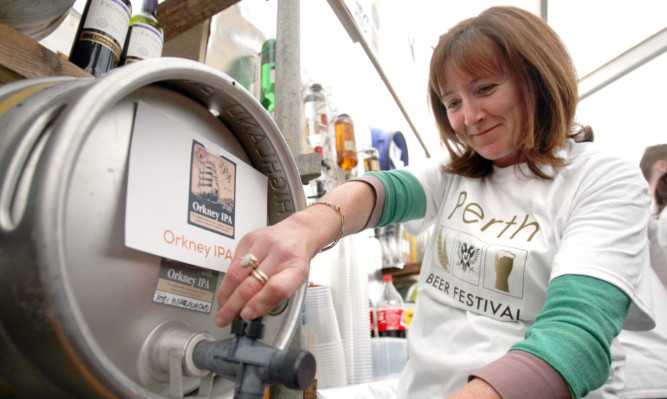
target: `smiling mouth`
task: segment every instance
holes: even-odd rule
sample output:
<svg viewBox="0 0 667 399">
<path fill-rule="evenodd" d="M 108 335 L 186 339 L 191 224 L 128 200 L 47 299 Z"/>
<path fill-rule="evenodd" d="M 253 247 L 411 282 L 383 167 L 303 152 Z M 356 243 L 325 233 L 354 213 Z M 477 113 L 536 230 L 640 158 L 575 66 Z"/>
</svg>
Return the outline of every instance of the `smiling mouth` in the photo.
<svg viewBox="0 0 667 399">
<path fill-rule="evenodd" d="M 495 129 L 498 125 L 494 125 L 496 126 L 492 126 L 492 127 L 480 132 L 471 135 L 474 137 L 480 137 L 486 135 Z"/>
</svg>

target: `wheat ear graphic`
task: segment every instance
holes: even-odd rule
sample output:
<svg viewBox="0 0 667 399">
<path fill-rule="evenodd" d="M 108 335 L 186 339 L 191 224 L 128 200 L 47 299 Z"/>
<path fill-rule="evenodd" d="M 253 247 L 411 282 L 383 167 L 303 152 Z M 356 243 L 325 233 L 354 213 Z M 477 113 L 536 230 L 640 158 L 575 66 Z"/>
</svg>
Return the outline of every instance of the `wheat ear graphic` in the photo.
<svg viewBox="0 0 667 399">
<path fill-rule="evenodd" d="M 438 239 L 438 255 L 440 263 L 445 270 L 448 270 L 449 260 L 448 260 L 446 244 L 446 237 L 445 235 L 445 239 L 443 244 L 442 235 L 442 228 L 439 232 Z"/>
</svg>

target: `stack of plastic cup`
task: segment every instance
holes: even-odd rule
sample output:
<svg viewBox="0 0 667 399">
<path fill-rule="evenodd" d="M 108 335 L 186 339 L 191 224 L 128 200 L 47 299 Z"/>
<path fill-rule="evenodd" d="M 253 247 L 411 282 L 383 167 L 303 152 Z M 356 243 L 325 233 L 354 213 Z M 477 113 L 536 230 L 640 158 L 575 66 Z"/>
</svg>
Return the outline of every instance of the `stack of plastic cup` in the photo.
<svg viewBox="0 0 667 399">
<path fill-rule="evenodd" d="M 302 323 L 308 350 L 312 353 L 316 360 L 317 367 L 315 377 L 319 388 L 347 386 L 347 379 L 343 349 L 343 343 L 339 332 L 339 328 L 330 290 L 327 286 L 312 285 L 307 288 L 304 302 Z"/>
<path fill-rule="evenodd" d="M 333 301 L 340 330 L 340 334 L 343 341 L 348 384 L 358 384 L 373 381 L 373 368 L 369 328 L 370 324 L 369 311 L 368 279 L 367 264 L 373 260 L 368 257 L 374 251 L 368 251 L 369 246 L 375 238 L 368 236 L 364 232 L 344 238 L 339 244 L 337 256 L 330 269 L 330 278 Z"/>
</svg>

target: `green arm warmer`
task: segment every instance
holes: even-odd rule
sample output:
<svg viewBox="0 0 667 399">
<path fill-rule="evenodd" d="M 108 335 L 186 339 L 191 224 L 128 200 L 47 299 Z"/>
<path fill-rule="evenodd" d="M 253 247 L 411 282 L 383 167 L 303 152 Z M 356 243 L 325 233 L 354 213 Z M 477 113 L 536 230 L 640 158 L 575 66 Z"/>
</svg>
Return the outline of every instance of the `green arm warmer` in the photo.
<svg viewBox="0 0 667 399">
<path fill-rule="evenodd" d="M 381 218 L 376 227 L 381 227 L 393 223 L 399 223 L 424 217 L 426 210 L 426 195 L 421 185 L 415 176 L 404 170 L 390 170 L 392 171 L 374 172 L 367 173 L 374 176 L 381 181 L 385 188 L 385 195 L 384 207 Z"/>
<path fill-rule="evenodd" d="M 560 373 L 569 386 L 574 398 L 583 397 L 589 392 L 601 386 L 608 379 L 611 360 L 610 347 L 612 339 L 620 333 L 631 301 L 625 293 L 615 286 L 602 280 L 582 275 L 564 275 L 553 280 L 548 288 L 544 307 L 537 317 L 533 326 L 528 329 L 524 340 L 514 345 L 510 350 L 521 350 L 532 354 L 544 360 Z"/>
</svg>

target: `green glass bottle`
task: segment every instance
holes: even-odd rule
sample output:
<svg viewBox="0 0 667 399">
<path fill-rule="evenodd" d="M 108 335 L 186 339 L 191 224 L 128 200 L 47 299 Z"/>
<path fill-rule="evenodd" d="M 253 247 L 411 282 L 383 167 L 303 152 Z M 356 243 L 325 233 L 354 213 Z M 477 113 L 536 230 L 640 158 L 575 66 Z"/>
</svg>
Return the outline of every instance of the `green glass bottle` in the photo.
<svg viewBox="0 0 667 399">
<path fill-rule="evenodd" d="M 131 18 L 129 31 L 127 37 L 120 63 L 122 65 L 142 60 L 161 56 L 164 39 L 164 33 L 162 28 L 156 17 L 158 4 L 158 0 L 144 0 L 140 12 Z"/>
<path fill-rule="evenodd" d="M 263 43 L 261 54 L 261 81 L 260 102 L 269 113 L 273 114 L 275 105 L 275 83 L 276 55 L 276 39 L 272 38 Z"/>
</svg>

